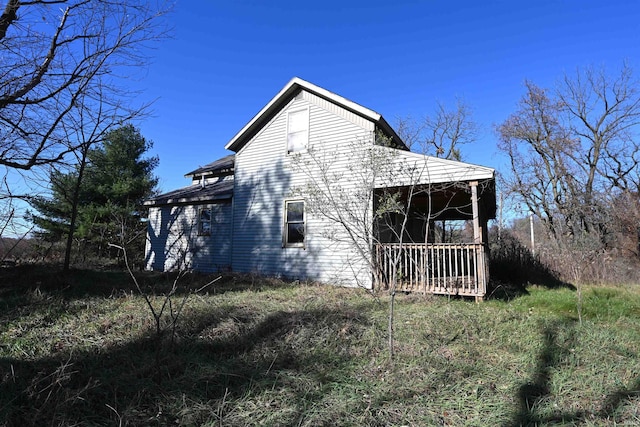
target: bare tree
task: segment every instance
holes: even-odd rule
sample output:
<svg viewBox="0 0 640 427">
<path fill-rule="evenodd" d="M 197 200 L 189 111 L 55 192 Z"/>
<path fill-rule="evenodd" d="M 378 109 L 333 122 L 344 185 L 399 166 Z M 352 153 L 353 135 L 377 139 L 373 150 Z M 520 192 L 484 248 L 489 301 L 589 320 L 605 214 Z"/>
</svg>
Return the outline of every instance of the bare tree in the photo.
<svg viewBox="0 0 640 427">
<path fill-rule="evenodd" d="M 335 151 L 326 147 L 309 147 L 306 153 L 293 155 L 292 160 L 293 170 L 304 175 L 304 182 L 290 190 L 293 196 L 304 198 L 307 212 L 324 220 L 323 235 L 331 243 L 348 247 L 353 254 L 345 261 L 359 286 L 369 288 L 370 282 L 377 268 L 374 246 L 379 243 L 376 229 L 378 220 L 394 210 L 398 210 L 401 203 L 398 194 L 394 193 L 375 203 L 376 193 L 376 184 L 386 177 L 391 177 L 392 165 L 395 159 L 396 150 L 376 146 L 370 142 L 354 141 L 348 148 L 350 159 L 346 169 L 350 171 L 346 178 L 344 169 L 336 166 L 334 160 L 345 147 L 336 147 Z M 388 324 L 390 357 L 393 358 L 393 304 L 395 293 L 395 282 L 390 284 L 389 293 L 391 297 Z"/>
<path fill-rule="evenodd" d="M 148 46 L 167 35 L 163 17 L 167 10 L 162 4 L 136 0 L 34 0 L 28 1 L 8 0 L 0 12 L 0 161 L 0 167 L 8 178 L 0 191 L 0 216 L 12 223 L 13 235 L 24 235 L 30 229 L 17 223 L 24 215 L 6 216 L 2 212 L 14 212 L 13 207 L 24 209 L 26 204 L 15 201 L 28 199 L 42 190 L 50 175 L 50 168 L 63 168 L 75 165 L 106 126 L 105 121 L 117 122 L 128 117 L 139 117 L 149 105 L 133 101 L 138 92 L 130 84 L 147 62 Z M 95 128 L 89 132 L 87 123 L 92 120 Z"/>
<path fill-rule="evenodd" d="M 434 113 L 426 116 L 420 121 L 409 117 L 398 120 L 397 128 L 398 133 L 403 140 L 412 150 L 442 158 L 457 160 L 462 160 L 460 145 L 471 143 L 477 138 L 478 126 L 472 119 L 472 113 L 470 107 L 458 98 L 453 109 L 449 109 L 442 103 L 438 103 Z"/>
<path fill-rule="evenodd" d="M 571 138 L 567 129 L 562 125 L 560 118 L 562 110 L 561 103 L 551 100 L 546 91 L 526 81 L 527 92 L 520 102 L 518 111 L 509 117 L 498 129 L 501 137 L 499 148 L 508 154 L 512 173 L 504 177 L 507 185 L 506 191 L 518 195 L 529 211 L 534 213 L 545 223 L 550 234 L 555 236 L 561 228 L 560 223 L 565 219 L 571 226 L 573 197 L 572 192 L 579 188 L 577 172 L 573 163 L 573 157 L 579 148 L 576 141 Z"/>
<path fill-rule="evenodd" d="M 86 104 L 81 98 L 92 96 L 98 86 L 103 103 L 121 104 L 130 89 L 125 90 L 118 79 L 133 74 L 133 68 L 145 63 L 144 45 L 161 37 L 164 31 L 158 18 L 164 14 L 164 9 L 156 9 L 144 1 L 94 0 L 34 0 L 30 1 L 8 0 L 0 19 L 0 134 L 0 164 L 13 169 L 28 170 L 34 167 L 57 162 L 82 145 L 83 141 L 69 141 L 68 136 L 69 118 Z"/>
<path fill-rule="evenodd" d="M 640 120 L 640 95 L 637 82 L 632 79 L 631 71 L 625 64 L 616 76 L 610 76 L 601 69 L 578 70 L 574 77 L 566 76 L 552 95 L 530 83 L 526 84 L 527 92 L 521 101 L 519 110 L 507 119 L 498 129 L 501 139 L 500 148 L 509 155 L 511 163 L 511 176 L 508 188 L 521 199 L 528 208 L 547 223 L 549 231 L 554 235 L 567 224 L 570 235 L 582 230 L 589 232 L 602 227 L 607 215 L 602 211 L 608 203 L 608 197 L 628 191 L 638 192 L 640 144 L 633 138 Z M 564 219 L 563 225 L 555 217 Z"/>
<path fill-rule="evenodd" d="M 7 180 L 7 175 L 5 174 L 0 183 L 0 194 L 5 194 L 0 197 L 0 241 L 2 248 L 0 255 L 0 263 L 6 261 L 9 256 L 15 256 L 14 250 L 25 240 L 35 226 L 27 224 L 23 217 L 23 213 L 17 203 L 19 199 L 14 197 L 11 191 L 11 187 Z M 3 237 L 7 235 L 14 236 L 10 241 L 10 246 L 6 247 Z"/>
<path fill-rule="evenodd" d="M 624 227 L 615 208 L 623 201 L 635 200 L 632 211 L 637 211 L 640 176 L 640 144 L 636 138 L 640 121 L 640 84 L 633 77 L 632 71 L 625 63 L 616 73 L 610 74 L 601 68 L 578 69 L 574 75 L 565 75 L 553 91 L 542 89 L 531 83 L 526 82 L 526 92 L 519 104 L 519 109 L 497 128 L 500 138 L 499 148 L 510 157 L 511 172 L 506 178 L 507 190 L 526 206 L 527 210 L 540 218 L 553 242 L 554 250 L 563 252 L 572 259 L 592 263 L 603 258 L 600 253 L 622 244 L 616 236 L 617 228 Z"/>
<path fill-rule="evenodd" d="M 108 245 L 115 248 L 122 252 L 125 266 L 139 294 L 143 297 L 145 304 L 153 318 L 153 322 L 155 329 L 154 339 L 155 343 L 155 363 L 156 379 L 159 383 L 162 379 L 163 353 L 166 349 L 165 336 L 169 335 L 169 349 L 173 349 L 177 336 L 177 332 L 183 311 L 190 297 L 199 293 L 222 278 L 222 276 L 218 276 L 196 289 L 191 288 L 187 285 L 180 287 L 180 280 L 189 272 L 184 269 L 180 269 L 176 272 L 175 277 L 168 290 L 157 297 L 153 288 L 144 287 L 135 275 L 128 257 L 126 247 L 110 243 Z M 183 293 L 180 299 L 179 292 Z"/>
<path fill-rule="evenodd" d="M 640 190 L 638 164 L 640 157 L 640 143 L 637 139 L 637 127 L 640 123 L 640 83 L 633 76 L 631 68 L 625 63 L 616 75 L 610 75 L 602 68 L 589 68 L 577 71 L 574 76 L 565 76 L 557 91 L 557 97 L 568 117 L 570 132 L 580 143 L 580 149 L 575 154 L 574 160 L 586 176 L 584 183 L 584 191 L 587 203 L 593 197 L 595 192 L 608 191 L 615 189 L 636 191 Z"/>
</svg>

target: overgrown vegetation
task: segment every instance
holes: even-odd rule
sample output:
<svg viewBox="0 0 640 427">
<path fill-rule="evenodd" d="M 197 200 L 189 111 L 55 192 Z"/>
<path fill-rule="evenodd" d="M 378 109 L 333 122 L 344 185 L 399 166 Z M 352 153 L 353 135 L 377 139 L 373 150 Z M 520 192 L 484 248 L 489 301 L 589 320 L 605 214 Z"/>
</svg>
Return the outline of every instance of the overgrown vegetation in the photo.
<svg viewBox="0 0 640 427">
<path fill-rule="evenodd" d="M 396 309 L 396 358 L 390 364 L 386 347 L 386 294 L 373 298 L 362 290 L 315 286 L 247 276 L 227 276 L 207 288 L 208 293 L 192 295 L 182 314 L 171 350 L 163 353 L 161 374 L 155 371 L 154 319 L 125 272 L 77 270 L 65 275 L 32 266 L 0 270 L 0 379 L 0 419 L 2 425 L 384 425 L 637 425 L 640 421 L 640 290 L 635 287 L 584 287 L 581 327 L 577 320 L 576 293 L 568 288 L 527 287 L 527 294 L 508 300 L 493 300 L 480 304 L 464 300 L 399 294 Z M 176 281 L 174 276 L 147 272 L 137 277 L 153 303 L 160 303 Z M 212 277 L 187 275 L 180 279 L 182 293 L 199 288 Z"/>
<path fill-rule="evenodd" d="M 561 274 L 565 280 L 596 283 L 630 280 L 630 272 L 637 271 L 640 260 L 640 143 L 638 137 L 640 110 L 640 83 L 627 63 L 613 71 L 595 67 L 578 68 L 575 73 L 565 74 L 553 89 L 544 89 L 528 81 L 517 110 L 497 127 L 500 140 L 498 147 L 509 158 L 509 171 L 503 171 L 502 189 L 523 215 L 534 214 L 537 225 L 538 255 L 543 262 Z"/>
</svg>

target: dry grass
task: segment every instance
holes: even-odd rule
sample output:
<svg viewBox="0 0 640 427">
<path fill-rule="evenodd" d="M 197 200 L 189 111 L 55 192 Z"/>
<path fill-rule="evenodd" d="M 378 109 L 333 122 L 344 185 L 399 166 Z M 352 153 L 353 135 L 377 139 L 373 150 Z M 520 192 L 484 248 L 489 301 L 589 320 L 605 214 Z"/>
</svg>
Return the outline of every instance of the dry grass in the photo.
<svg viewBox="0 0 640 427">
<path fill-rule="evenodd" d="M 133 293 L 125 273 L 78 271 L 69 276 L 33 271 L 8 281 L 0 291 L 0 424 L 5 425 L 293 425 L 305 426 L 394 425 L 637 425 L 640 421 L 640 292 L 634 287 L 584 288 L 583 326 L 577 322 L 576 292 L 566 289 L 529 288 L 529 294 L 507 302 L 495 300 L 480 304 L 464 300 L 408 295 L 398 296 L 396 324 L 396 358 L 390 362 L 386 345 L 386 296 L 375 298 L 361 290 L 286 283 L 252 277 L 227 277 L 203 294 L 190 296 L 173 341 L 157 342 L 152 319 L 141 297 Z M 141 276 L 147 290 L 160 300 L 172 277 L 146 273 Z M 211 279 L 203 276 L 189 276 L 182 281 L 186 290 Z"/>
</svg>

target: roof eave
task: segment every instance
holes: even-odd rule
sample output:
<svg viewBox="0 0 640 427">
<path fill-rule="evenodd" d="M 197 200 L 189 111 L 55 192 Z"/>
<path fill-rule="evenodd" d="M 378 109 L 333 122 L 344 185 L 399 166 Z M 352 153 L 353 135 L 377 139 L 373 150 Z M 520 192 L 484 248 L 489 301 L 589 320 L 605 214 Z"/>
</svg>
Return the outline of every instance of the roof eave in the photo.
<svg viewBox="0 0 640 427">
<path fill-rule="evenodd" d="M 190 204 L 199 204 L 209 202 L 228 200 L 232 200 L 232 195 L 220 195 L 218 196 L 184 197 L 185 198 L 171 198 L 164 200 L 160 201 L 154 200 L 148 200 L 143 203 L 144 206 L 149 207 L 156 207 L 173 205 Z"/>
<path fill-rule="evenodd" d="M 201 172 L 195 171 L 190 172 L 184 175 L 185 178 L 190 178 L 204 176 L 224 176 L 233 174 L 234 170 L 233 168 L 229 168 L 227 169 L 219 169 L 214 172 L 206 171 Z"/>
<path fill-rule="evenodd" d="M 376 123 L 379 128 L 389 136 L 391 137 L 393 143 L 398 143 L 400 149 L 407 151 L 411 151 L 409 149 L 401 138 L 381 115 L 379 119 Z"/>
</svg>

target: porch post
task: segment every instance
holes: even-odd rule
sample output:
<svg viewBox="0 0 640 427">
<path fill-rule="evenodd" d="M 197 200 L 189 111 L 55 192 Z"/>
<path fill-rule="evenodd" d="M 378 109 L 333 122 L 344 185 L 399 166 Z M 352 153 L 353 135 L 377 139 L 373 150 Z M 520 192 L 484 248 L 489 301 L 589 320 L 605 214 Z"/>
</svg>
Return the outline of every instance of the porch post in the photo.
<svg viewBox="0 0 640 427">
<path fill-rule="evenodd" d="M 481 246 L 476 247 L 476 266 L 477 272 L 478 294 L 475 296 L 477 301 L 482 300 L 486 293 L 487 277 L 487 261 L 485 255 L 484 240 L 485 242 L 484 228 L 480 223 L 480 212 L 478 200 L 478 181 L 471 181 L 470 183 L 473 221 L 474 243 Z"/>
<path fill-rule="evenodd" d="M 477 181 L 473 181 L 469 183 L 471 190 L 472 213 L 473 217 L 473 221 L 474 243 L 478 244 L 483 242 L 482 232 L 482 228 L 480 224 L 479 212 L 478 199 L 478 195 L 477 191 L 478 183 Z"/>
</svg>

